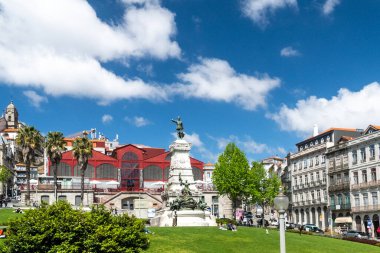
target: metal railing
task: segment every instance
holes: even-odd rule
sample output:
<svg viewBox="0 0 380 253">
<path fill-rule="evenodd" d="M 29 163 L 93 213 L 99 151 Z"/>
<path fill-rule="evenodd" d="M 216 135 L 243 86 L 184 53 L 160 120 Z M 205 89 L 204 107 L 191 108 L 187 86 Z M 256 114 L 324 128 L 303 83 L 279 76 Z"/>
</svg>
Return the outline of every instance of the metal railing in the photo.
<svg viewBox="0 0 380 253">
<path fill-rule="evenodd" d="M 352 189 L 359 189 L 364 188 L 375 187 L 380 186 L 380 180 L 374 180 L 372 181 L 364 182 L 356 184 L 354 184 L 352 185 Z"/>
</svg>

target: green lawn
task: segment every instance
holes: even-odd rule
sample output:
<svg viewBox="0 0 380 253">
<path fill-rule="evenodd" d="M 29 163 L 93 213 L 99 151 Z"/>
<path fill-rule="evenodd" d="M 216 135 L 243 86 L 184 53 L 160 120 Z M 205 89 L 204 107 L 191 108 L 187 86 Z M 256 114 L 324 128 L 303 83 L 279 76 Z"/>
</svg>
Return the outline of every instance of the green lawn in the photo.
<svg viewBox="0 0 380 253">
<path fill-rule="evenodd" d="M 279 232 L 275 230 L 270 230 L 268 236 L 264 229 L 244 227 L 238 227 L 238 232 L 220 230 L 215 227 L 174 227 L 163 228 L 151 227 L 150 230 L 155 233 L 151 236 L 151 241 L 150 248 L 145 252 L 154 252 L 193 253 L 225 253 L 234 252 L 243 253 L 247 252 L 252 253 L 258 252 L 271 253 L 279 253 Z M 359 253 L 363 252 L 368 253 L 380 253 L 380 247 L 373 246 L 336 239 L 314 235 L 300 235 L 297 233 L 286 233 L 286 248 L 288 253 L 329 253 Z"/>
<path fill-rule="evenodd" d="M 14 212 L 14 208 L 0 208 L 0 225 L 8 224 L 7 223 L 10 218 L 20 217 L 19 216 L 23 214 L 15 213 Z"/>
</svg>

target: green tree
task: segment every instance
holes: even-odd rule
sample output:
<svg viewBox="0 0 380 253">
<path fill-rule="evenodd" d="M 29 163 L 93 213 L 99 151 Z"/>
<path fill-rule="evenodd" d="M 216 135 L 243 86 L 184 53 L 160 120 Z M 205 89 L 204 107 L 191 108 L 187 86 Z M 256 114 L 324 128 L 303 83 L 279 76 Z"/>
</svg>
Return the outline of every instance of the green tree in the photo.
<svg viewBox="0 0 380 253">
<path fill-rule="evenodd" d="M 247 190 L 249 181 L 247 179 L 249 172 L 249 163 L 244 153 L 233 143 L 229 143 L 226 147 L 224 151 L 219 157 L 214 170 L 212 179 L 213 183 L 216 187 L 220 195 L 227 195 L 231 199 L 233 206 L 233 214 L 235 217 L 236 208 L 238 200 L 242 200 L 247 198 L 248 194 Z"/>
<path fill-rule="evenodd" d="M 83 206 L 84 192 L 84 178 L 85 172 L 87 168 L 89 158 L 92 157 L 92 153 L 93 147 L 86 134 L 84 134 L 84 137 L 80 137 L 76 138 L 73 144 L 73 154 L 77 161 L 77 163 L 81 173 L 81 203 Z"/>
<path fill-rule="evenodd" d="M 38 130 L 31 126 L 27 126 L 20 128 L 16 140 L 17 150 L 19 158 L 25 165 L 26 169 L 27 187 L 27 192 L 25 200 L 26 200 L 26 205 L 30 205 L 30 175 L 31 171 L 30 170 L 31 166 L 36 160 L 38 153 L 41 152 L 43 144 L 43 138 Z"/>
<path fill-rule="evenodd" d="M 62 158 L 62 154 L 66 149 L 65 147 L 66 143 L 64 139 L 63 133 L 59 132 L 49 132 L 46 138 L 45 146 L 47 154 L 49 158 L 52 165 L 54 178 L 54 192 L 56 202 L 57 200 L 57 190 L 58 186 L 57 179 L 57 173 L 58 165 L 60 162 Z"/>
<path fill-rule="evenodd" d="M 134 217 L 130 217 L 126 214 L 115 216 L 103 206 L 92 207 L 90 212 L 72 209 L 71 205 L 65 201 L 59 201 L 50 206 L 43 203 L 42 208 L 26 210 L 25 214 L 14 220 L 10 221 L 7 231 L 8 234 L 7 239 L 4 243 L 6 248 L 2 251 L 13 253 L 19 252 L 50 253 L 57 252 L 64 253 L 89 252 L 93 253 L 114 252 L 139 252 L 149 246 L 148 236 L 144 232 L 145 225 L 143 221 Z"/>
<path fill-rule="evenodd" d="M 256 162 L 252 162 L 252 168 L 251 166 L 250 174 L 248 178 L 250 182 L 249 184 L 250 199 L 252 203 L 256 203 L 263 208 L 263 223 L 264 225 L 264 216 L 265 208 L 273 205 L 273 199 L 277 196 L 281 182 L 277 175 L 273 173 L 269 172 L 267 173 L 262 163 Z"/>
<path fill-rule="evenodd" d="M 4 186 L 6 189 L 7 185 L 12 177 L 13 174 L 12 173 L 6 166 L 2 165 L 0 167 L 0 181 L 2 184 L 4 189 Z"/>
</svg>

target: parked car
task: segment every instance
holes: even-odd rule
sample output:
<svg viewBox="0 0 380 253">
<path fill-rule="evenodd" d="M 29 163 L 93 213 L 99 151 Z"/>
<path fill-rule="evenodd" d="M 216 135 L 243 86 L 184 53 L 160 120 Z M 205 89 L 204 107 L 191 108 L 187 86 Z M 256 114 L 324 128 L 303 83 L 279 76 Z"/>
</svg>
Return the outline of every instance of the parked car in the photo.
<svg viewBox="0 0 380 253">
<path fill-rule="evenodd" d="M 304 226 L 304 230 L 311 232 L 323 234 L 324 232 L 324 231 L 315 225 L 313 224 L 305 224 Z"/>
<path fill-rule="evenodd" d="M 348 237 L 363 238 L 367 237 L 367 234 L 365 232 L 361 232 L 353 230 L 346 231 L 348 232 L 343 236 Z"/>
<path fill-rule="evenodd" d="M 279 222 L 275 219 L 273 219 L 272 221 L 271 219 L 270 225 L 273 226 L 279 226 Z"/>
<path fill-rule="evenodd" d="M 288 222 L 287 221 L 285 225 L 287 229 L 292 229 L 296 228 L 296 224 Z"/>
</svg>

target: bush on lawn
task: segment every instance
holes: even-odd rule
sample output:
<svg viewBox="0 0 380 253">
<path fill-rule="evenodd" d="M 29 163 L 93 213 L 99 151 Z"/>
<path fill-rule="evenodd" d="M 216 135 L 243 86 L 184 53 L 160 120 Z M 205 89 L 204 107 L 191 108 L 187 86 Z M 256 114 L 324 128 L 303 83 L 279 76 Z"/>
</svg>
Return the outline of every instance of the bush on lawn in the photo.
<svg viewBox="0 0 380 253">
<path fill-rule="evenodd" d="M 37 209 L 27 210 L 23 216 L 16 220 L 11 220 L 7 231 L 8 235 L 3 252 L 58 252 L 62 253 L 77 252 L 92 252 L 96 253 L 105 252 L 138 252 L 148 247 L 149 243 L 148 237 L 144 232 L 145 225 L 142 221 L 124 214 L 119 216 L 114 216 L 103 206 L 95 207 L 89 212 L 85 212 L 81 210 L 74 210 L 67 202 L 59 201 L 51 206 L 43 205 Z"/>
<path fill-rule="evenodd" d="M 237 221 L 233 219 L 225 218 L 218 218 L 217 217 L 216 222 L 218 225 L 218 226 L 230 223 L 236 225 L 237 225 Z"/>
<path fill-rule="evenodd" d="M 378 241 L 362 238 L 348 237 L 344 237 L 343 240 L 346 240 L 356 242 L 363 243 L 376 246 L 380 246 L 380 243 Z"/>
</svg>

